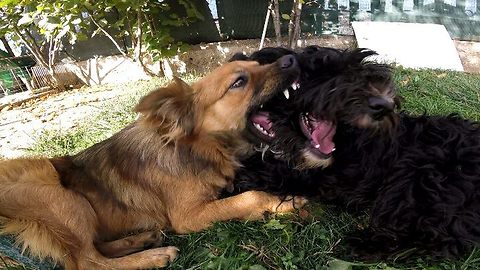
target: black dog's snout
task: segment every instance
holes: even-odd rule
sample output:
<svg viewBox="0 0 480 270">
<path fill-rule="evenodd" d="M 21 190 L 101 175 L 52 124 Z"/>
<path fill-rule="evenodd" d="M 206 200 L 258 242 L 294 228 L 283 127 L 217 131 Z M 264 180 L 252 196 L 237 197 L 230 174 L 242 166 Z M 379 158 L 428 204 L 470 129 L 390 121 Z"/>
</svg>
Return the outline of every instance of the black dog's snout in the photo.
<svg viewBox="0 0 480 270">
<path fill-rule="evenodd" d="M 370 97 L 368 100 L 368 105 L 372 114 L 374 115 L 374 118 L 378 119 L 384 116 L 389 113 L 393 112 L 395 105 L 395 103 L 384 98 L 378 97 Z"/>
<path fill-rule="evenodd" d="M 287 69 L 296 68 L 298 65 L 298 63 L 296 59 L 293 55 L 285 55 L 278 60 L 280 65 L 281 69 Z"/>
</svg>

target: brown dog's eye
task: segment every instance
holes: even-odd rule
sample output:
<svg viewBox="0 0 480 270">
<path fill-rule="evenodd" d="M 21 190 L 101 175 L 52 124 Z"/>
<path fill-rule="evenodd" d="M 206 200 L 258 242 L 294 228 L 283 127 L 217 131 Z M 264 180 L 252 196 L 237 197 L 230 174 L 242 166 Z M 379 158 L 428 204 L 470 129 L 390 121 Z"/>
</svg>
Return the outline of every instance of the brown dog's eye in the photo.
<svg viewBox="0 0 480 270">
<path fill-rule="evenodd" d="M 229 88 L 230 90 L 238 88 L 245 86 L 247 82 L 247 78 L 244 76 L 242 76 L 238 78 L 237 79 Z"/>
</svg>

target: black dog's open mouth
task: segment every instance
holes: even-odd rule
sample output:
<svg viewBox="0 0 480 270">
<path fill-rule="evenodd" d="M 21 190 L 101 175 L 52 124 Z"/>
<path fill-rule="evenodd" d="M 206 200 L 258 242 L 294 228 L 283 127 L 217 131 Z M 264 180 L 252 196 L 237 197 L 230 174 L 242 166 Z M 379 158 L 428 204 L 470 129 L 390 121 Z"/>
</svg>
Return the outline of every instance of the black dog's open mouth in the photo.
<svg viewBox="0 0 480 270">
<path fill-rule="evenodd" d="M 273 125 L 269 117 L 269 113 L 265 111 L 258 111 L 256 112 L 250 116 L 250 124 L 249 126 L 251 131 L 258 137 L 268 142 L 270 142 L 274 139 L 275 135 L 275 133 L 273 130 Z"/>
<path fill-rule="evenodd" d="M 315 118 L 308 113 L 300 114 L 299 121 L 301 129 L 304 134 L 310 141 L 309 150 L 313 153 L 321 158 L 329 158 L 335 150 L 335 145 L 333 141 L 334 136 L 336 131 L 335 125 L 331 122 L 322 120 Z"/>
<path fill-rule="evenodd" d="M 264 105 L 260 106 L 260 110 L 256 111 L 250 115 L 249 120 L 249 128 L 255 135 L 263 140 L 268 143 L 272 142 L 275 137 L 275 133 L 273 129 L 273 124 L 270 119 L 268 111 L 262 111 L 261 109 Z M 287 100 L 290 99 L 290 95 L 291 91 L 295 91 L 300 88 L 298 78 L 282 92 L 283 95 Z"/>
</svg>

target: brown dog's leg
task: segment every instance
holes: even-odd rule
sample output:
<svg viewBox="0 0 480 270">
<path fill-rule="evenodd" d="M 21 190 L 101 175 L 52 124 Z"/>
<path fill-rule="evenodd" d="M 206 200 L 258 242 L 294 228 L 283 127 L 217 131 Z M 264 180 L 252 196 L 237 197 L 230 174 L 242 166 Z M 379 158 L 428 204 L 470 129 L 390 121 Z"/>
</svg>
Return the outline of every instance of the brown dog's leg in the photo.
<svg viewBox="0 0 480 270">
<path fill-rule="evenodd" d="M 303 206 L 308 201 L 303 197 L 290 197 L 286 199 L 260 191 L 248 191 L 238 195 L 227 198 L 206 203 L 195 208 L 189 209 L 186 213 L 179 210 L 171 217 L 173 229 L 178 233 L 185 233 L 203 230 L 217 221 L 224 221 L 233 219 L 250 220 L 257 220 L 262 218 L 266 212 L 279 213 L 290 212 Z"/>
<path fill-rule="evenodd" d="M 178 251 L 177 247 L 170 246 L 168 247 L 156 248 L 140 252 L 117 258 L 106 258 L 93 250 L 89 249 L 92 253 L 87 254 L 77 262 L 76 266 L 70 268 L 66 267 L 66 270 L 74 269 L 83 270 L 99 269 L 106 270 L 125 270 L 144 269 L 159 268 L 167 266 L 169 262 L 171 262 L 176 258 Z"/>
<path fill-rule="evenodd" d="M 161 246 L 164 241 L 164 236 L 162 232 L 150 231 L 130 236 L 109 242 L 98 243 L 96 246 L 99 251 L 105 256 L 111 258 L 120 257 L 125 256 L 132 253 Z"/>
</svg>

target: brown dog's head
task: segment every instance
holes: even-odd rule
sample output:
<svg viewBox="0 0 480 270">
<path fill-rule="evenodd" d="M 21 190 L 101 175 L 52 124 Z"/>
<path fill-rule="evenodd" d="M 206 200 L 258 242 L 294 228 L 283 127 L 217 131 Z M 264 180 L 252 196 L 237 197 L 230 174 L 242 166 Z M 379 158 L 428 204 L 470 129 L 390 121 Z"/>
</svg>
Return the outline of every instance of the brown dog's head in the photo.
<svg viewBox="0 0 480 270">
<path fill-rule="evenodd" d="M 236 61 L 227 63 L 214 70 L 191 86 L 177 78 L 168 86 L 154 91 L 141 99 L 135 110 L 143 115 L 142 120 L 158 130 L 158 132 L 167 142 L 176 141 L 183 139 L 188 140 L 209 133 L 215 134 L 234 131 L 242 131 L 245 127 L 248 113 L 255 107 L 260 105 L 278 92 L 282 91 L 297 80 L 299 76 L 299 68 L 295 58 L 288 54 L 274 63 L 267 65 L 261 65 L 254 61 Z"/>
</svg>

